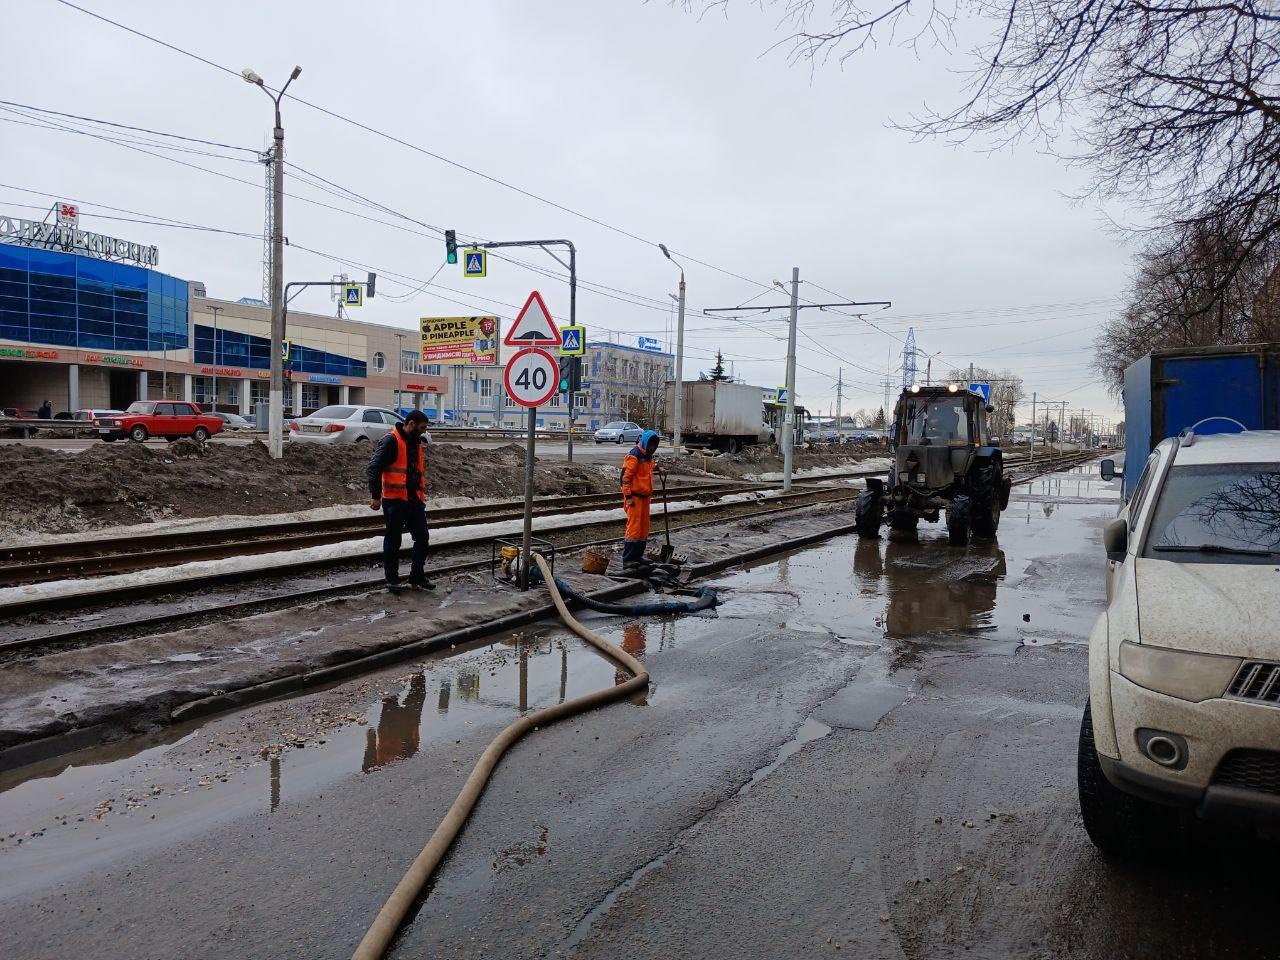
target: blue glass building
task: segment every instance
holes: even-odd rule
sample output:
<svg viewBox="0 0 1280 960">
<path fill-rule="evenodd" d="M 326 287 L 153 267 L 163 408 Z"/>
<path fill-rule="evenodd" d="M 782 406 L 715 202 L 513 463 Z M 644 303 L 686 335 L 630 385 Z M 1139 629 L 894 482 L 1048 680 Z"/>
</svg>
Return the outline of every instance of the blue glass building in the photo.
<svg viewBox="0 0 1280 960">
<path fill-rule="evenodd" d="M 137 266 L 66 253 L 0 242 L 0 338 L 33 344 L 111 351 L 159 351 L 188 347 L 188 282 Z"/>
</svg>

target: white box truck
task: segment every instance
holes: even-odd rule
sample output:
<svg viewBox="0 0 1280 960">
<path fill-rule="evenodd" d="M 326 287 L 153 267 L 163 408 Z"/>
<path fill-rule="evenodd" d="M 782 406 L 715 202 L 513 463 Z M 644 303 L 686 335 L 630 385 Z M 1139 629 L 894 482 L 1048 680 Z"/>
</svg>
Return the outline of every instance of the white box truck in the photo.
<svg viewBox="0 0 1280 960">
<path fill-rule="evenodd" d="M 690 448 L 710 448 L 735 454 L 745 445 L 776 442 L 775 432 L 766 419 L 763 401 L 764 391 L 761 387 L 722 381 L 688 381 L 678 384 L 673 381 L 667 384 L 663 431 L 668 440 L 674 437 L 675 389 L 682 388 L 681 431 L 683 444 Z"/>
</svg>

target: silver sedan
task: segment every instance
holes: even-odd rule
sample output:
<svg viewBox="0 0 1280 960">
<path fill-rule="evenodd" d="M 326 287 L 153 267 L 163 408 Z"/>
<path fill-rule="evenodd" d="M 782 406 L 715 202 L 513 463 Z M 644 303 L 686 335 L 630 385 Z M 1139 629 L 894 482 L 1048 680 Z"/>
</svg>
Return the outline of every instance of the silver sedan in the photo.
<svg viewBox="0 0 1280 960">
<path fill-rule="evenodd" d="M 307 416 L 294 418 L 288 421 L 288 439 L 294 442 L 337 444 L 366 443 L 379 441 L 404 419 L 387 408 L 349 405 L 332 405 L 320 409 Z M 430 435 L 424 434 L 425 442 L 430 442 Z"/>
</svg>

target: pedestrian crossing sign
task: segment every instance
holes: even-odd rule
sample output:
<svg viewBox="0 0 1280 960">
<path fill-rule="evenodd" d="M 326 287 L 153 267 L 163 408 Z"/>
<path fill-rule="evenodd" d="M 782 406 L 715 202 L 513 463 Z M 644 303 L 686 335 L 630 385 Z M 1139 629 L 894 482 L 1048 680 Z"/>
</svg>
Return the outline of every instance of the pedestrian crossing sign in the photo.
<svg viewBox="0 0 1280 960">
<path fill-rule="evenodd" d="M 464 251 L 464 277 L 473 278 L 484 278 L 487 274 L 487 251 L 472 248 Z"/>
<path fill-rule="evenodd" d="M 788 390 L 784 387 L 778 387 L 776 393 L 775 404 L 785 406 L 788 402 Z"/>
<path fill-rule="evenodd" d="M 984 404 L 990 404 L 991 383 L 987 382 L 973 382 L 969 384 L 969 391 L 982 397 Z"/>
<path fill-rule="evenodd" d="M 343 287 L 343 297 L 342 302 L 344 306 L 356 306 L 358 307 L 363 305 L 363 288 L 358 284 L 348 284 Z"/>
<path fill-rule="evenodd" d="M 560 328 L 561 341 L 559 353 L 564 356 L 581 356 L 585 354 L 585 326 L 574 325 Z"/>
</svg>

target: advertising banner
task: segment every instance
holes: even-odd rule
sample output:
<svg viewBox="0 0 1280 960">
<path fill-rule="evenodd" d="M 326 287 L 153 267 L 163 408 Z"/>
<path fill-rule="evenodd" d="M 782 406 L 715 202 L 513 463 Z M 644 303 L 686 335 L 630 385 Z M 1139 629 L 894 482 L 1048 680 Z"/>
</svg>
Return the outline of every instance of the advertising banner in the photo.
<svg viewBox="0 0 1280 960">
<path fill-rule="evenodd" d="M 424 364 L 477 364 L 498 365 L 498 320 L 494 317 L 445 317 L 441 318 L 421 318 L 421 357 Z"/>
</svg>

